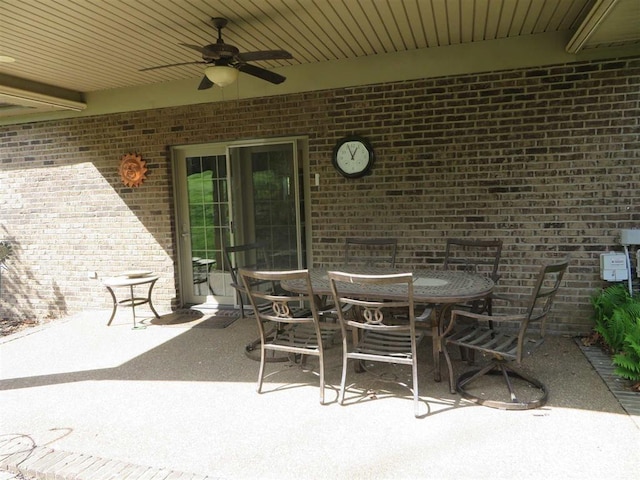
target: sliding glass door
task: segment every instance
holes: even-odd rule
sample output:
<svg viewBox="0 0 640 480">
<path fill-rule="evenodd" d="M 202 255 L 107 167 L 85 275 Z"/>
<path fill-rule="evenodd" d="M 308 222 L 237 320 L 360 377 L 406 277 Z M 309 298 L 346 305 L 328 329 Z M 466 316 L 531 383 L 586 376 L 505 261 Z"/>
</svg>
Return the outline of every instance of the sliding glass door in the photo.
<svg viewBox="0 0 640 480">
<path fill-rule="evenodd" d="M 235 295 L 223 256 L 225 246 L 257 242 L 264 243 L 272 268 L 282 269 L 303 268 L 306 264 L 305 193 L 300 141 L 294 139 L 270 143 L 236 144 L 221 144 L 175 147 L 173 152 L 180 261 L 180 278 L 183 304 L 236 305 Z"/>
</svg>

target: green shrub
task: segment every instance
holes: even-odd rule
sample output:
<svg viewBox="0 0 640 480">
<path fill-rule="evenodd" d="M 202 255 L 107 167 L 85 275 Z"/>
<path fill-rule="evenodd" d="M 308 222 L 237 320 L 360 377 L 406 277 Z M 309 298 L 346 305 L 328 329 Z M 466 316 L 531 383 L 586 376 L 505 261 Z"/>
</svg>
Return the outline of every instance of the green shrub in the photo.
<svg viewBox="0 0 640 480">
<path fill-rule="evenodd" d="M 640 382 L 640 319 L 634 331 L 633 331 L 626 336 L 622 352 L 614 355 L 613 362 L 616 366 L 614 373 L 622 377 L 636 382 Z"/>
<path fill-rule="evenodd" d="M 640 297 L 631 295 L 624 284 L 617 284 L 609 287 L 592 297 L 591 302 L 595 312 L 595 325 L 594 329 L 602 338 L 612 353 L 614 353 L 613 362 L 616 367 L 615 374 L 635 382 L 640 382 Z"/>
</svg>

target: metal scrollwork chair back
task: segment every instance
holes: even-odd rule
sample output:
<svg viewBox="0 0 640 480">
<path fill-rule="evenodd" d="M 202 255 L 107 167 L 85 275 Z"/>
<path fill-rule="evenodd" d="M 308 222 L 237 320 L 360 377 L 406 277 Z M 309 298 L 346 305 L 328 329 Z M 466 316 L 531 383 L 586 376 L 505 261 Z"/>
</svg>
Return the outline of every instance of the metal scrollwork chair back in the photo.
<svg viewBox="0 0 640 480">
<path fill-rule="evenodd" d="M 303 362 L 308 355 L 319 357 L 320 402 L 324 403 L 325 380 L 324 375 L 324 350 L 317 309 L 315 304 L 308 270 L 276 271 L 258 271 L 240 268 L 238 272 L 254 310 L 260 337 L 260 364 L 257 392 L 262 392 L 267 352 L 283 352 L 300 356 Z M 279 283 L 286 280 L 303 280 L 306 286 L 304 293 L 274 292 L 265 292 L 258 287 L 263 282 Z M 273 324 L 277 325 L 275 329 L 267 329 Z M 261 308 L 266 304 L 270 305 L 269 309 Z"/>
<path fill-rule="evenodd" d="M 415 416 L 419 416 L 419 395 L 416 348 L 422 337 L 422 333 L 416 333 L 413 300 L 413 277 L 411 273 L 384 275 L 360 275 L 334 271 L 329 271 L 328 275 L 335 305 L 339 306 L 337 312 L 342 334 L 343 360 L 339 402 L 344 404 L 348 360 L 354 360 L 358 362 L 379 362 L 408 365 L 411 367 L 411 387 L 413 391 Z M 406 297 L 400 300 L 385 298 L 380 289 L 389 291 L 389 287 L 406 292 Z M 351 332 L 352 341 L 350 346 L 347 332 Z M 398 313 L 403 308 L 404 314 L 400 320 Z M 369 292 L 378 291 L 375 296 Z"/>
</svg>

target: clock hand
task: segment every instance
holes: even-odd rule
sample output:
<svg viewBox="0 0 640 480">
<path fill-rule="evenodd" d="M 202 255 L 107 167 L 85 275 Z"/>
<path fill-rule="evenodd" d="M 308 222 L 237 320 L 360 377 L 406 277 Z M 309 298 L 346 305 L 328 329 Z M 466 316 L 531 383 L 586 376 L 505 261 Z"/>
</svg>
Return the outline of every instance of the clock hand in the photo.
<svg viewBox="0 0 640 480">
<path fill-rule="evenodd" d="M 354 159 L 355 152 L 353 151 L 352 150 L 350 145 L 348 144 L 347 143 L 347 147 L 351 156 L 351 160 L 355 160 Z"/>
</svg>

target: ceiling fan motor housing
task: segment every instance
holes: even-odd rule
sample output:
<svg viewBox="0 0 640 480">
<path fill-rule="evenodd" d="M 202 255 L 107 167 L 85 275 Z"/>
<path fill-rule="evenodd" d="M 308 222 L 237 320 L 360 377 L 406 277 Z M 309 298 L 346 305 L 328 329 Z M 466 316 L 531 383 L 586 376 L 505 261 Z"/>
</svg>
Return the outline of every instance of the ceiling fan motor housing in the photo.
<svg viewBox="0 0 640 480">
<path fill-rule="evenodd" d="M 202 50 L 202 56 L 203 60 L 208 61 L 216 60 L 222 58 L 231 58 L 239 54 L 239 50 L 237 47 L 223 43 L 218 43 L 205 46 Z"/>
</svg>

